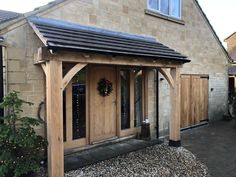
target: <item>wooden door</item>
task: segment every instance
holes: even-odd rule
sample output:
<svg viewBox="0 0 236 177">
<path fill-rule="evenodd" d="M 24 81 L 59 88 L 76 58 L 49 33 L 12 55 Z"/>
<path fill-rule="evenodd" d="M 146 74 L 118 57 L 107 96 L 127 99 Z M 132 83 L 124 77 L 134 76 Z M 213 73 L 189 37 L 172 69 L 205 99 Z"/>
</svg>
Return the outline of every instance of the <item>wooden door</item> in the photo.
<svg viewBox="0 0 236 177">
<path fill-rule="evenodd" d="M 190 101 L 191 94 L 190 93 L 191 91 L 190 76 L 184 75 L 182 76 L 181 77 L 181 128 L 186 127 L 187 127 L 192 124 L 193 124 L 193 120 L 192 120 L 190 108 L 191 108 Z"/>
<path fill-rule="evenodd" d="M 199 124 L 204 121 L 208 121 L 208 77 L 204 77 L 200 75 L 182 75 L 181 78 L 181 128 L 191 127 L 191 126 Z"/>
<path fill-rule="evenodd" d="M 116 136 L 116 101 L 117 103 L 116 96 L 116 69 L 115 67 L 107 66 L 93 66 L 91 67 L 90 68 L 90 142 L 92 143 L 98 141 L 105 140 Z M 109 96 L 101 96 L 98 91 L 97 88 L 98 82 L 103 78 L 105 78 L 112 82 L 113 90 Z"/>
</svg>

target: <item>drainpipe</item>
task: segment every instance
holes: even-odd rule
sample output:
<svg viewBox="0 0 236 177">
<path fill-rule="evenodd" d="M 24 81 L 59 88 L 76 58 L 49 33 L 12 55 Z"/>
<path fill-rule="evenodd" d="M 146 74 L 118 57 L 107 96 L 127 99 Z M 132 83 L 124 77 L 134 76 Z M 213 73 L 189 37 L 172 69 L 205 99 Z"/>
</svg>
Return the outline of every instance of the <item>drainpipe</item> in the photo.
<svg viewBox="0 0 236 177">
<path fill-rule="evenodd" d="M 159 139 L 159 72 L 157 68 L 156 71 L 156 138 Z"/>
<path fill-rule="evenodd" d="M 3 71 L 3 50 L 1 45 L 0 48 L 0 102 L 4 101 L 3 100 L 4 95 L 4 91 L 2 90 L 4 90 L 3 75 L 4 74 Z M 0 117 L 3 117 L 4 115 L 4 110 L 2 109 L 0 109 Z M 0 41 L 1 43 L 1 39 L 0 37 Z"/>
</svg>

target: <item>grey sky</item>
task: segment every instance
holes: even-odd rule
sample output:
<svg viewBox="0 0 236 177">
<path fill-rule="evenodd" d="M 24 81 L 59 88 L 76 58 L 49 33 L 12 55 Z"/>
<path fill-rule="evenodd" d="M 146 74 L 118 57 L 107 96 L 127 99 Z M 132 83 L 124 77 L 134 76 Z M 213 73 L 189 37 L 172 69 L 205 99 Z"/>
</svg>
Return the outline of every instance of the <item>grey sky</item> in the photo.
<svg viewBox="0 0 236 177">
<path fill-rule="evenodd" d="M 198 0 L 200 4 L 207 16 L 210 22 L 214 28 L 217 34 L 223 43 L 223 40 L 234 32 L 236 31 L 236 23 L 235 19 L 236 15 L 236 0 L 226 0 L 222 1 L 218 0 Z"/>
</svg>

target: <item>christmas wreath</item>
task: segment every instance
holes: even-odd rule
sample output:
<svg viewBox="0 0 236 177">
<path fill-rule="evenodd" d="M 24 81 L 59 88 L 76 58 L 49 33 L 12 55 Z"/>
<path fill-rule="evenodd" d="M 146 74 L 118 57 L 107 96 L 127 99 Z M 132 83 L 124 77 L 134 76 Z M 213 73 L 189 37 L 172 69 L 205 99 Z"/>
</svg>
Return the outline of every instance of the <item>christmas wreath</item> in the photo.
<svg viewBox="0 0 236 177">
<path fill-rule="evenodd" d="M 109 96 L 109 95 L 112 91 L 113 89 L 112 82 L 104 78 L 102 78 L 98 83 L 98 85 L 97 90 L 98 90 L 100 95 L 106 97 L 104 96 Z"/>
</svg>

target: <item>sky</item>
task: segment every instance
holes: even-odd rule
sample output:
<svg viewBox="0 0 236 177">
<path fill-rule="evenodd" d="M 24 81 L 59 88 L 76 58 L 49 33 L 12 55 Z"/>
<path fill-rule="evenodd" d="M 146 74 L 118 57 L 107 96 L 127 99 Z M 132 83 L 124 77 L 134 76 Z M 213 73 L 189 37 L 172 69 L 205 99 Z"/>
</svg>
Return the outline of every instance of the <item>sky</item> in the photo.
<svg viewBox="0 0 236 177">
<path fill-rule="evenodd" d="M 223 42 L 225 38 L 232 34 L 232 33 L 236 31 L 236 23 L 235 19 L 236 15 L 236 0 L 224 0 L 223 4 L 221 0 L 198 0 L 205 13 L 220 39 Z M 0 0 L 0 9 L 24 13 L 32 10 L 35 8 L 46 4 L 53 0 Z"/>
<path fill-rule="evenodd" d="M 236 0 L 224 0 L 222 4 L 222 1 L 220 0 L 198 0 L 203 10 L 207 16 L 209 20 L 216 32 L 222 42 L 226 38 L 236 31 L 236 19 L 235 21 L 236 13 Z"/>
<path fill-rule="evenodd" d="M 3 10 L 7 10 L 17 12 L 23 13 L 31 11 L 35 8 L 46 4 L 49 2 L 54 1 L 52 0 L 0 0 L 0 9 Z"/>
</svg>

